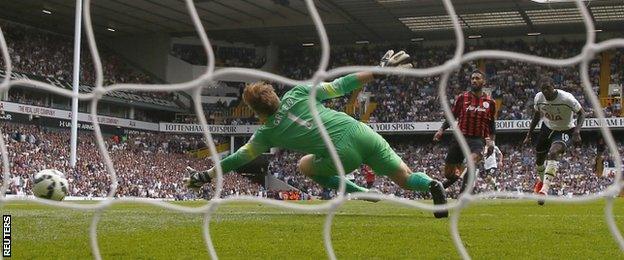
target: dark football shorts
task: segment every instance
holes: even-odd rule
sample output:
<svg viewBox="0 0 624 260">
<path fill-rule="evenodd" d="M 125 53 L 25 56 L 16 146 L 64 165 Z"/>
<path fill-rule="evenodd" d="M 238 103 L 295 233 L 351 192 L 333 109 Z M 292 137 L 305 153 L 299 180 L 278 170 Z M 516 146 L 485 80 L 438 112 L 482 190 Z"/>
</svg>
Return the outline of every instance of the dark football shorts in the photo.
<svg viewBox="0 0 624 260">
<path fill-rule="evenodd" d="M 456 139 L 449 147 L 446 159 L 446 164 L 462 164 L 465 158 Z M 469 147 L 471 153 L 481 154 L 483 150 L 484 146 L 484 139 L 481 137 L 466 136 L 466 140 Z"/>
<path fill-rule="evenodd" d="M 544 124 L 542 125 L 536 146 L 536 153 L 547 153 L 553 143 L 558 142 L 562 143 L 566 149 L 572 144 L 572 138 L 573 128 L 563 131 L 556 131 L 549 128 Z"/>
</svg>

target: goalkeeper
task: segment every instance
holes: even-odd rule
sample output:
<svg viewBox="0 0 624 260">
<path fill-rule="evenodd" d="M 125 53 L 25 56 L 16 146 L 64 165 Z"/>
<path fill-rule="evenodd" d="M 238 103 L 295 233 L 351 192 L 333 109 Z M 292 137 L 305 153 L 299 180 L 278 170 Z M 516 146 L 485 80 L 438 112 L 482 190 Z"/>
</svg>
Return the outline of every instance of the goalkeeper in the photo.
<svg viewBox="0 0 624 260">
<path fill-rule="evenodd" d="M 263 124 L 254 134 L 248 142 L 233 154 L 223 159 L 221 165 L 224 174 L 244 165 L 272 147 L 285 148 L 308 154 L 299 159 L 298 167 L 301 172 L 324 187 L 335 189 L 339 187 L 340 177 L 316 125 L 314 124 L 312 114 L 308 106 L 312 85 L 298 85 L 279 98 L 271 85 L 263 82 L 256 82 L 246 86 L 243 93 L 243 100 L 255 113 Z M 382 137 L 365 124 L 358 121 L 346 114 L 324 107 L 321 101 L 342 96 L 374 80 L 373 72 L 360 72 L 341 77 L 329 83 L 321 83 L 317 85 L 316 106 L 320 117 L 336 149 L 344 168 L 344 172 L 351 172 L 363 163 L 369 165 L 377 175 L 386 175 L 402 188 L 422 192 L 430 191 L 435 204 L 446 204 L 446 195 L 442 184 L 421 172 L 412 172 L 409 168 Z M 197 172 L 189 168 L 190 177 L 184 179 L 188 188 L 197 189 L 217 176 L 214 167 L 207 171 Z M 380 67 L 411 67 L 409 56 L 403 51 L 395 53 L 391 49 L 382 58 Z M 368 190 L 346 179 L 346 192 L 367 192 Z M 448 216 L 448 211 L 438 211 L 433 214 L 439 218 Z"/>
</svg>

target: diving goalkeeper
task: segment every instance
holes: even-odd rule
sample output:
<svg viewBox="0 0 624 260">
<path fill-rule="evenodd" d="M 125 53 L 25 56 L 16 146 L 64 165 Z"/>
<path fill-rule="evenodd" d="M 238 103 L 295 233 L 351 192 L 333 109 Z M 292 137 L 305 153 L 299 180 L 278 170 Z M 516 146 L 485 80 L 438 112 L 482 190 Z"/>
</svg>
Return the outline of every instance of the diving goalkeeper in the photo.
<svg viewBox="0 0 624 260">
<path fill-rule="evenodd" d="M 301 172 L 324 187 L 335 189 L 339 187 L 340 177 L 321 136 L 318 127 L 314 124 L 312 114 L 308 106 L 308 101 L 313 85 L 298 85 L 279 98 L 271 85 L 263 82 L 256 82 L 246 86 L 243 93 L 243 100 L 254 112 L 263 124 L 245 145 L 220 162 L 224 174 L 244 165 L 272 147 L 284 148 L 308 154 L 299 159 L 298 167 Z M 316 107 L 320 117 L 336 149 L 344 168 L 344 172 L 351 172 L 363 163 L 369 165 L 377 175 L 386 175 L 402 188 L 422 192 L 430 191 L 435 204 L 446 204 L 446 194 L 440 182 L 431 178 L 422 172 L 413 172 L 392 149 L 385 139 L 365 124 L 358 121 L 346 114 L 324 107 L 321 101 L 342 96 L 374 80 L 374 75 L 370 72 L 359 72 L 342 77 L 330 82 L 317 84 Z M 189 169 L 191 175 L 184 180 L 189 188 L 196 189 L 216 178 L 216 171 L 214 167 L 209 170 L 199 172 Z M 391 49 L 382 58 L 380 66 L 395 67 L 411 67 L 409 56 L 403 51 L 395 53 Z M 368 190 L 346 179 L 346 192 L 367 192 Z M 433 213 L 437 218 L 448 217 L 448 211 L 440 211 Z"/>
</svg>

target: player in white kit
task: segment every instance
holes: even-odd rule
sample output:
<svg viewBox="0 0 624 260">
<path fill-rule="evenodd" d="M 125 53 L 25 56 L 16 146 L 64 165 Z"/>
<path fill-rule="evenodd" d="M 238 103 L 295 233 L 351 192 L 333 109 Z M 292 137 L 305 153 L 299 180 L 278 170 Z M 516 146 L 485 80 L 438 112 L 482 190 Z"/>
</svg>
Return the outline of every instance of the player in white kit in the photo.
<svg viewBox="0 0 624 260">
<path fill-rule="evenodd" d="M 539 80 L 538 85 L 541 91 L 535 96 L 534 103 L 534 114 L 530 125 L 530 129 L 525 138 L 524 145 L 531 143 L 531 137 L 532 133 L 541 118 L 543 122 L 536 146 L 536 164 L 537 172 L 540 177 L 534 188 L 535 192 L 542 195 L 548 194 L 549 189 L 552 179 L 556 176 L 559 161 L 562 155 L 571 143 L 580 144 L 581 142 L 580 130 L 584 120 L 584 110 L 577 99 L 570 93 L 559 89 L 555 89 L 553 80 L 549 77 L 544 77 Z M 537 202 L 542 206 L 544 202 L 541 200 Z"/>
<path fill-rule="evenodd" d="M 503 155 L 498 146 L 493 146 L 485 149 L 484 154 L 484 168 L 486 175 L 486 182 L 491 183 L 494 188 L 498 188 L 496 186 L 495 179 L 498 175 L 498 168 L 502 165 Z"/>
</svg>

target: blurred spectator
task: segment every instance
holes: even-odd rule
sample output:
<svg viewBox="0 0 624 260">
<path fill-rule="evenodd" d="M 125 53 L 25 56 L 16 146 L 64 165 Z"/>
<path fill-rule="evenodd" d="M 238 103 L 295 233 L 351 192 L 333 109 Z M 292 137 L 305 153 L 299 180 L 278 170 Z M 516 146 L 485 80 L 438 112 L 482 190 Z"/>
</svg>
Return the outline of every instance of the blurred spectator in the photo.
<svg viewBox="0 0 624 260">
<path fill-rule="evenodd" d="M 215 63 L 217 67 L 233 67 L 260 68 L 265 62 L 265 57 L 257 57 L 255 49 L 242 47 L 228 47 L 216 45 L 212 47 L 215 49 Z M 173 44 L 170 54 L 174 56 L 194 65 L 207 65 L 207 56 L 203 46 L 187 44 Z"/>
</svg>

